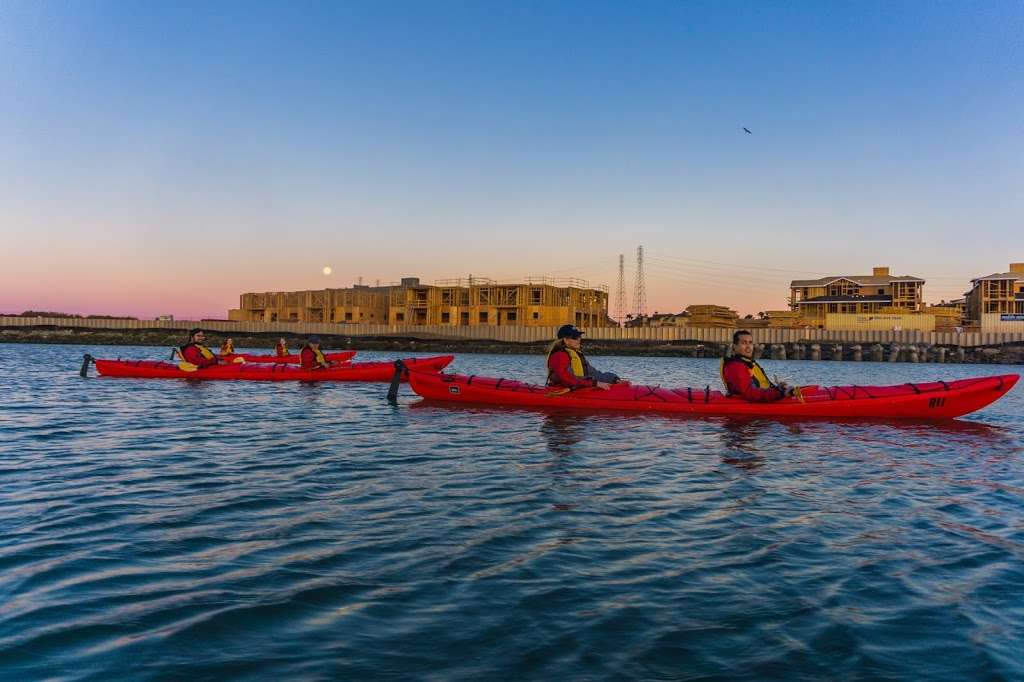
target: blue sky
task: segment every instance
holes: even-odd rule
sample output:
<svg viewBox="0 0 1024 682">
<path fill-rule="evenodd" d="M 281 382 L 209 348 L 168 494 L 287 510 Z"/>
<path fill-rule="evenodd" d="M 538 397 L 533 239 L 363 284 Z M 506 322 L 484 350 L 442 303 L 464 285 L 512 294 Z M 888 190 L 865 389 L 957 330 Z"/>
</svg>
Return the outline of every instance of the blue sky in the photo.
<svg viewBox="0 0 1024 682">
<path fill-rule="evenodd" d="M 0 311 L 47 307 L 78 311 L 222 316 L 242 291 L 313 288 L 418 275 L 426 280 L 471 274 L 506 279 L 542 274 L 577 276 L 615 288 L 618 253 L 626 253 L 630 288 L 635 247 L 645 245 L 649 312 L 717 301 L 747 312 L 784 307 L 790 278 L 869 271 L 876 264 L 928 279 L 924 296 L 933 301 L 961 294 L 970 279 L 1024 260 L 1024 3 L 365 2 L 361 3 L 81 3 L 4 2 L 0 9 L 0 234 L 9 246 L 0 265 Z"/>
</svg>

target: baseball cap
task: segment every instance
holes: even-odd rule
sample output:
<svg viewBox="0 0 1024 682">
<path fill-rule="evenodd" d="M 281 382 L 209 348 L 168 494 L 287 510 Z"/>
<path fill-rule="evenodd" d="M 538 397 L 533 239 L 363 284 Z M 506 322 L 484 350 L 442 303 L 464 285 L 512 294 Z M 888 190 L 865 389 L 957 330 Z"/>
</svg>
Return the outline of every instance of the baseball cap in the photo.
<svg viewBox="0 0 1024 682">
<path fill-rule="evenodd" d="M 559 339 L 570 338 L 577 339 L 581 337 L 584 333 L 574 326 L 575 325 L 567 324 L 560 327 L 557 333 L 557 338 Z"/>
</svg>

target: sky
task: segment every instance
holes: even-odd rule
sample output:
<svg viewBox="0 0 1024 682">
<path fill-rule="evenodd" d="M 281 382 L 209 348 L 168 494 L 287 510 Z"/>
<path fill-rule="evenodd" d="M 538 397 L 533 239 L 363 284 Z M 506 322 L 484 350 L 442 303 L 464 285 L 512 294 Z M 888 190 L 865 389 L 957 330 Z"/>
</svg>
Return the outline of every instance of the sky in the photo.
<svg viewBox="0 0 1024 682">
<path fill-rule="evenodd" d="M 420 277 L 423 282 L 471 275 L 512 282 L 527 276 L 575 277 L 609 287 L 614 308 L 619 254 L 626 256 L 627 302 L 633 299 L 637 245 L 645 247 L 646 312 L 676 312 L 691 304 L 719 303 L 746 313 L 785 308 L 790 280 L 870 272 L 873 265 L 924 278 L 927 302 L 959 297 L 975 278 L 1024 260 L 1024 2 L 449 2 L 62 2 L 1 0 L 0 16 L 0 313 L 37 310 L 138 316 L 225 317 L 242 292 L 310 289 Z"/>
</svg>

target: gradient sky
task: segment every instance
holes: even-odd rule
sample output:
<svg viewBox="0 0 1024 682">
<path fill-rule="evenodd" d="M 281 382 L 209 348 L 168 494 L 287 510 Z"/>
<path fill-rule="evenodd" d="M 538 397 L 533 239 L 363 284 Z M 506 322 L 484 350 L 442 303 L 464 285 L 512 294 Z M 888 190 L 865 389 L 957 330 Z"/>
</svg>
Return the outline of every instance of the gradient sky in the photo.
<svg viewBox="0 0 1024 682">
<path fill-rule="evenodd" d="M 648 311 L 677 311 L 692 303 L 725 303 L 744 313 L 785 307 L 790 279 L 867 272 L 877 264 L 926 279 L 925 300 L 957 297 L 976 278 L 1024 259 L 1024 8 L 1022 2 L 349 2 L 0 2 L 0 313 L 36 309 L 139 316 L 224 317 L 241 292 L 333 287 L 418 276 L 425 280 L 472 275 L 511 281 L 527 275 L 577 276 L 615 291 L 618 253 L 627 255 L 628 296 L 632 296 L 636 245 L 645 245 Z"/>
</svg>

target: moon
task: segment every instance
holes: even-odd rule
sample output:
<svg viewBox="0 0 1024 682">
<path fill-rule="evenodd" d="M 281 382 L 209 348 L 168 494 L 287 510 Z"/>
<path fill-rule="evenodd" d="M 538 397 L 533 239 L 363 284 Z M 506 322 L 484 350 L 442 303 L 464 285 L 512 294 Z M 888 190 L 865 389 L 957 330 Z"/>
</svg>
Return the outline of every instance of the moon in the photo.
<svg viewBox="0 0 1024 682">
<path fill-rule="evenodd" d="M 325 276 L 329 276 L 332 272 L 332 268 L 330 266 L 327 266 L 323 267 L 322 271 Z"/>
</svg>

